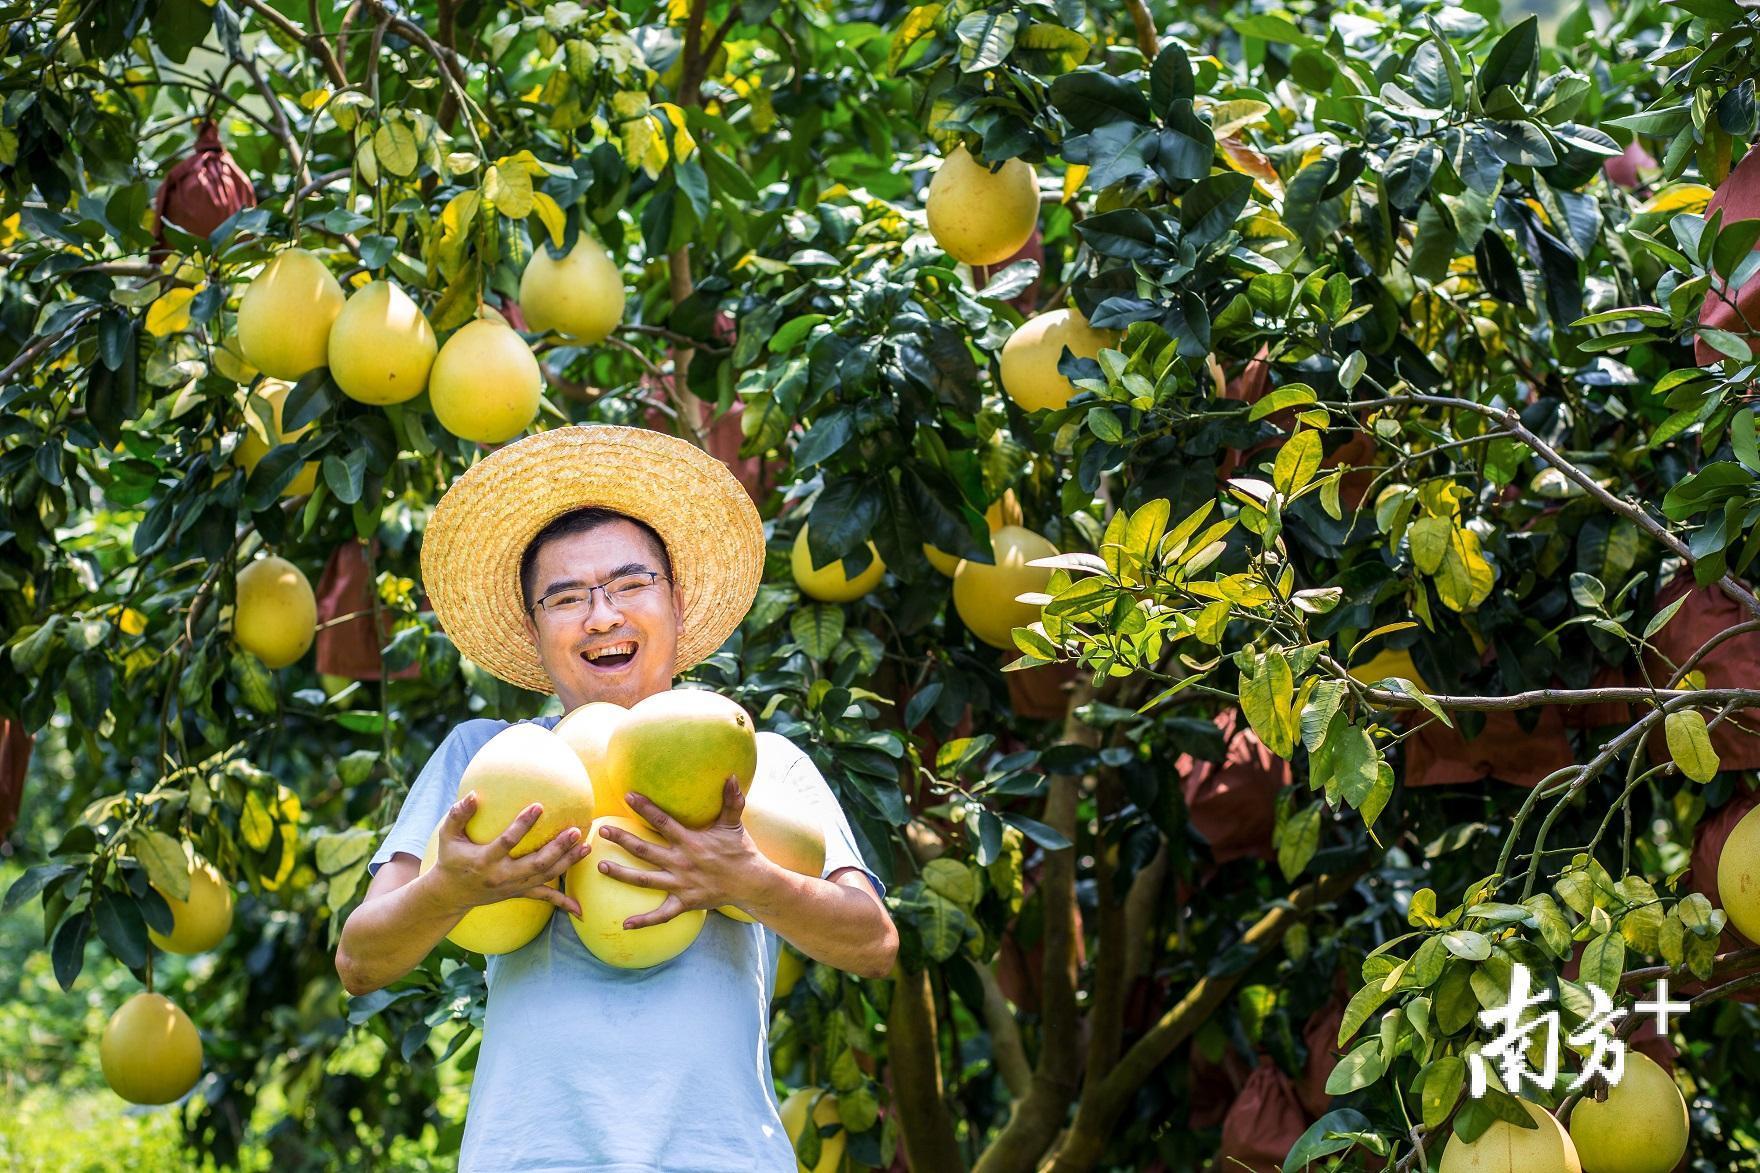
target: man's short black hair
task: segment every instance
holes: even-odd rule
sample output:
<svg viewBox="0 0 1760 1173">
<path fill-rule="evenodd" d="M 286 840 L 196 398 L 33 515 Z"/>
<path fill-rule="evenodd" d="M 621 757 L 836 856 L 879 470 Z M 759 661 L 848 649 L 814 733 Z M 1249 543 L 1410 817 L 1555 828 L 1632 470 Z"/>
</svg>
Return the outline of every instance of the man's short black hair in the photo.
<svg viewBox="0 0 1760 1173">
<path fill-rule="evenodd" d="M 590 506 L 578 508 L 562 514 L 552 520 L 537 533 L 523 551 L 519 569 L 523 604 L 529 610 L 535 601 L 533 597 L 537 558 L 542 547 L 547 541 L 589 532 L 609 523 L 626 522 L 633 525 L 649 539 L 659 560 L 661 571 L 670 581 L 672 577 L 672 566 L 664 541 L 652 527 L 636 518 L 602 507 Z"/>
</svg>

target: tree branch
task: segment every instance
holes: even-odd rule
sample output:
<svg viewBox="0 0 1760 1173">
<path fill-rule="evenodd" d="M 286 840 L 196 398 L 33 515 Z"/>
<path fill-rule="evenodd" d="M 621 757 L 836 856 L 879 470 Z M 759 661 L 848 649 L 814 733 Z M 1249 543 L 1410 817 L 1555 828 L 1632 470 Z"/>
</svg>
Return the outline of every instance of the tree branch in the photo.
<svg viewBox="0 0 1760 1173">
<path fill-rule="evenodd" d="M 1152 16 L 1145 0 L 1126 0 L 1126 6 L 1130 11 L 1133 20 L 1138 47 L 1146 62 L 1152 63 L 1159 54 L 1159 36 Z"/>
<path fill-rule="evenodd" d="M 990 965 L 973 965 L 984 991 L 983 1007 L 986 1030 L 990 1036 L 993 1061 L 1012 1097 L 1017 1099 L 1027 1094 L 1031 1084 L 1032 1070 L 1021 1036 L 1020 1027 Z"/>
<path fill-rule="evenodd" d="M 241 0 L 243 5 L 261 16 L 270 24 L 289 38 L 305 47 L 317 57 L 331 81 L 339 88 L 348 85 L 346 76 L 320 29 L 308 34 L 289 18 L 272 7 L 264 0 Z"/>
<path fill-rule="evenodd" d="M 892 1074 L 891 1086 L 904 1146 L 911 1169 L 964 1170 L 965 1164 L 945 1098 L 940 1056 L 937 1015 L 929 971 L 899 972 L 894 982 L 887 1022 L 888 1056 Z"/>
<path fill-rule="evenodd" d="M 1126 918 L 1123 904 L 1114 891 L 1117 866 L 1107 845 L 1098 842 L 1094 851 L 1098 922 L 1088 1007 L 1089 1038 L 1083 1077 L 1084 1099 L 1116 1063 L 1122 1042 L 1124 998 L 1127 980 Z M 1119 806 L 1120 783 L 1109 768 L 1098 773 L 1096 792 L 1097 821 L 1102 831 Z"/>
</svg>

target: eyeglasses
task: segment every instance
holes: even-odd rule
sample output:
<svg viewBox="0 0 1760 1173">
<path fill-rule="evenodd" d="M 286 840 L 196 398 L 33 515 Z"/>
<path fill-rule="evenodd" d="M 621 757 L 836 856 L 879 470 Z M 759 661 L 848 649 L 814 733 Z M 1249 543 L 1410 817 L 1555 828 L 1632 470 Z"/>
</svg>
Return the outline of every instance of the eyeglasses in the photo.
<svg viewBox="0 0 1760 1173">
<path fill-rule="evenodd" d="M 543 609 L 553 620 L 565 620 L 582 616 L 591 611 L 594 592 L 603 591 L 611 607 L 620 609 L 641 602 L 655 593 L 657 582 L 668 577 L 654 570 L 625 574 L 597 586 L 564 588 L 545 596 L 532 605 L 531 610 Z"/>
</svg>

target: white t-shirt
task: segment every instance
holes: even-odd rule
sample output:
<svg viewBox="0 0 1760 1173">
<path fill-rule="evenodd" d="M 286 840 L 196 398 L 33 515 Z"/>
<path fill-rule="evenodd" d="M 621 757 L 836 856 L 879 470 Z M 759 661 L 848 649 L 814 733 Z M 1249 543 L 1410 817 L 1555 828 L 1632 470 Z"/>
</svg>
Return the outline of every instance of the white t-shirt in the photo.
<svg viewBox="0 0 1760 1173">
<path fill-rule="evenodd" d="M 557 909 L 540 935 L 517 952 L 487 958 L 487 1007 L 460 1158 L 459 1171 L 543 1173 L 719 1173 L 796 1170 L 792 1147 L 780 1123 L 771 1077 L 767 1031 L 780 939 L 770 930 L 710 912 L 696 941 L 680 957 L 648 970 L 622 970 L 602 963 L 581 944 L 566 914 Z M 372 872 L 399 852 L 417 858 L 457 795 L 458 781 L 471 757 L 508 723 L 478 718 L 456 727 L 428 760 L 369 866 Z M 783 736 L 763 731 L 757 735 L 757 774 L 771 784 L 778 778 L 824 826 L 826 854 L 822 877 L 846 867 L 860 868 L 881 895 L 885 889 L 864 862 L 838 802 L 809 757 Z M 547 716 L 533 722 L 550 729 L 560 718 Z"/>
</svg>

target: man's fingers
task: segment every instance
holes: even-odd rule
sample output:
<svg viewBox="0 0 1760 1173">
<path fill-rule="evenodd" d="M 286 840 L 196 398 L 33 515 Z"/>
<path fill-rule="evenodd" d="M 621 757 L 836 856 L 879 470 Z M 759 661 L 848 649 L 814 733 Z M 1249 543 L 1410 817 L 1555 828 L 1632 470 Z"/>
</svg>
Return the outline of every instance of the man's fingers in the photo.
<svg viewBox="0 0 1760 1173">
<path fill-rule="evenodd" d="M 549 903 L 576 917 L 582 915 L 578 901 L 564 892 L 545 884 L 528 889 L 519 895 Z"/>
<path fill-rule="evenodd" d="M 636 929 L 666 923 L 686 910 L 681 900 L 675 895 L 670 895 L 655 911 L 626 918 L 622 925 L 626 929 Z"/>
<path fill-rule="evenodd" d="M 632 868 L 626 865 L 608 861 L 601 861 L 598 866 L 601 872 L 611 878 L 638 887 L 653 889 L 667 889 L 676 881 L 668 872 Z"/>
<path fill-rule="evenodd" d="M 602 826 L 599 833 L 605 839 L 640 859 L 650 863 L 664 864 L 660 846 L 620 828 L 608 826 Z"/>
<path fill-rule="evenodd" d="M 741 825 L 746 796 L 740 789 L 736 775 L 729 775 L 724 783 L 723 794 L 723 802 L 718 820 L 719 824 L 726 827 L 732 827 Z"/>
<path fill-rule="evenodd" d="M 540 849 L 517 861 L 525 867 L 533 879 L 550 879 L 564 871 L 576 859 L 584 857 L 588 845 L 582 842 L 583 832 L 577 827 L 569 827 L 559 833 Z"/>
<path fill-rule="evenodd" d="M 627 792 L 626 797 L 627 804 L 652 827 L 669 840 L 673 840 L 679 824 L 648 798 L 636 792 Z"/>
<path fill-rule="evenodd" d="M 504 831 L 493 842 L 497 856 L 509 855 L 542 814 L 543 809 L 541 804 L 533 803 L 518 814 Z"/>
<path fill-rule="evenodd" d="M 471 816 L 475 813 L 477 806 L 477 793 L 473 790 L 458 798 L 448 810 L 442 824 L 443 837 L 459 837 L 465 835 L 465 828 Z"/>
</svg>

